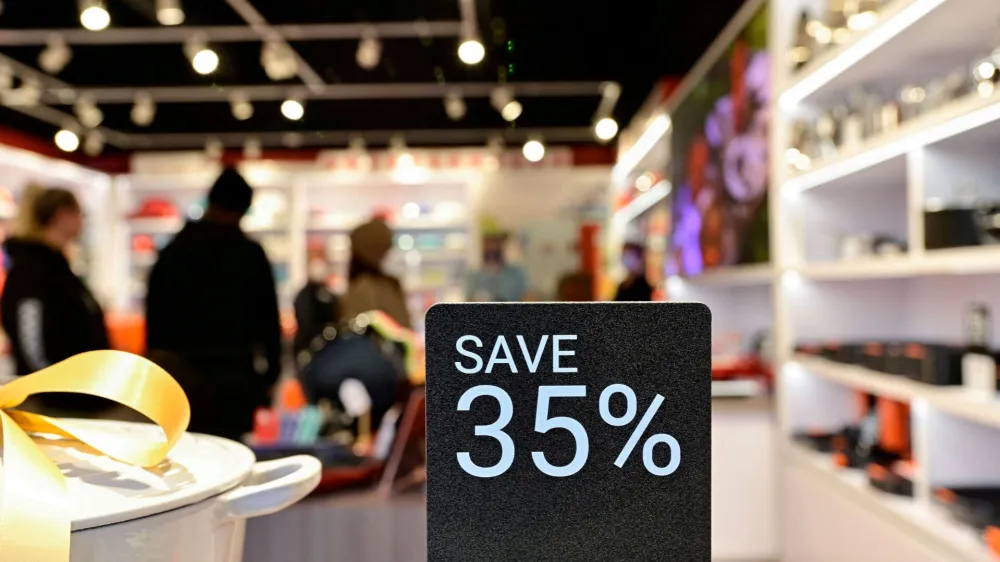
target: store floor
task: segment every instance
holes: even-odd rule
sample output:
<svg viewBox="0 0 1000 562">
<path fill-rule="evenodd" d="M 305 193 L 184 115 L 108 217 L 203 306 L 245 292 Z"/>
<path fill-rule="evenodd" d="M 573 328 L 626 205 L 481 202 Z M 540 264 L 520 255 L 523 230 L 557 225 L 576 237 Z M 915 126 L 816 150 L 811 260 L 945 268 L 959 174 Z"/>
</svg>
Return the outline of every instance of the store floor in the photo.
<svg viewBox="0 0 1000 562">
<path fill-rule="evenodd" d="M 426 501 L 421 493 L 399 496 L 387 500 L 369 492 L 308 499 L 287 510 L 271 516 L 250 520 L 248 524 L 244 562 L 274 562 L 280 560 L 300 562 L 426 562 Z M 727 559 L 714 562 L 777 562 L 766 560 L 739 560 Z"/>
<path fill-rule="evenodd" d="M 426 562 L 426 504 L 424 495 L 419 493 L 384 499 L 371 492 L 365 492 L 308 499 L 285 511 L 266 517 L 250 520 L 248 524 L 244 562 L 274 562 L 280 560 L 303 562 Z"/>
</svg>

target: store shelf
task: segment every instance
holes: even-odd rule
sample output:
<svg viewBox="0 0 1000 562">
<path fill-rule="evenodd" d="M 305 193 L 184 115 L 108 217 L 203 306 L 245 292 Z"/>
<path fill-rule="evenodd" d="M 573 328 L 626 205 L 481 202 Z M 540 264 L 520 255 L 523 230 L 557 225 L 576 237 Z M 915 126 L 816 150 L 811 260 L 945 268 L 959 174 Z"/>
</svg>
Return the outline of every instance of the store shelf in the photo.
<svg viewBox="0 0 1000 562">
<path fill-rule="evenodd" d="M 928 406 L 953 416 L 996 428 L 1000 428 L 1000 400 L 989 400 L 980 398 L 961 387 L 942 387 L 916 382 L 900 376 L 877 372 L 857 366 L 842 364 L 820 358 L 796 354 L 792 360 L 811 374 L 857 389 L 861 389 L 877 395 L 908 402 L 919 399 L 924 401 Z"/>
<path fill-rule="evenodd" d="M 974 94 L 904 123 L 899 127 L 888 133 L 866 140 L 857 150 L 844 153 L 826 161 L 815 162 L 811 170 L 792 177 L 784 183 L 783 189 L 792 192 L 814 188 L 863 171 L 926 146 L 943 141 L 1000 121 L 1000 88 L 987 98 Z"/>
<path fill-rule="evenodd" d="M 469 227 L 467 223 L 452 220 L 446 221 L 430 219 L 414 220 L 394 221 L 389 225 L 392 230 L 397 232 L 404 231 L 430 231 L 453 230 L 465 230 Z M 348 233 L 362 222 L 327 221 L 320 219 L 309 221 L 307 229 L 311 232 L 339 232 Z"/>
<path fill-rule="evenodd" d="M 996 562 L 979 535 L 973 528 L 958 523 L 931 506 L 921 504 L 914 500 L 883 493 L 869 486 L 866 474 L 859 470 L 846 470 L 835 467 L 829 455 L 811 451 L 793 443 L 786 443 L 783 448 L 785 458 L 828 486 L 835 488 L 837 492 L 857 505 L 903 531 L 910 537 L 954 562 Z"/>
<path fill-rule="evenodd" d="M 711 384 L 711 394 L 713 398 L 747 398 L 761 396 L 765 394 L 765 387 L 759 380 L 748 380 L 713 380 Z"/>
<path fill-rule="evenodd" d="M 928 251 L 922 255 L 912 255 L 888 256 L 837 262 L 811 264 L 792 269 L 803 278 L 820 281 L 905 278 L 922 276 L 965 275 L 1000 273 L 1000 244 L 979 247 Z"/>
<path fill-rule="evenodd" d="M 178 232 L 183 225 L 183 219 L 179 218 L 136 218 L 127 220 L 130 229 L 133 234 L 172 234 Z"/>
<path fill-rule="evenodd" d="M 712 269 L 696 276 L 679 278 L 685 283 L 698 286 L 742 286 L 765 285 L 772 282 L 775 274 L 773 266 L 769 263 L 753 264 Z"/>
<path fill-rule="evenodd" d="M 994 0 L 893 0 L 880 12 L 880 21 L 868 30 L 856 32 L 848 42 L 825 51 L 792 76 L 779 99 L 782 109 L 790 109 L 798 104 L 827 104 L 851 90 L 878 82 L 891 82 L 900 87 L 913 78 L 928 75 L 943 75 L 954 70 L 955 63 L 967 56 L 970 64 L 974 57 L 987 54 L 990 46 L 995 45 L 997 4 Z M 918 67 L 903 61 L 922 61 Z M 941 53 L 949 53 L 949 57 L 941 57 Z"/>
<path fill-rule="evenodd" d="M 133 234 L 173 234 L 180 231 L 184 224 L 184 219 L 180 218 L 134 218 L 128 220 L 128 224 Z M 243 227 L 244 231 L 249 233 L 268 234 L 284 234 L 287 230 L 287 226 L 280 224 L 268 224 L 264 225 L 250 224 Z"/>
</svg>

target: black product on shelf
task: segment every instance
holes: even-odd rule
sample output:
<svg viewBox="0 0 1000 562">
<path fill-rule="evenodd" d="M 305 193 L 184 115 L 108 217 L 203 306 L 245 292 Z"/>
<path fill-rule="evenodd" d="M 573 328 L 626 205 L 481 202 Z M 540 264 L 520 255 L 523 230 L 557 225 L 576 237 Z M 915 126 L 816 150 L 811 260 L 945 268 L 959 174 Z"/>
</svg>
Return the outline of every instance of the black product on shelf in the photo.
<svg viewBox="0 0 1000 562">
<path fill-rule="evenodd" d="M 820 352 L 820 356 L 826 359 L 833 361 L 838 361 L 841 351 L 841 347 L 839 343 L 833 342 L 829 342 L 824 344 Z"/>
<path fill-rule="evenodd" d="M 885 345 L 880 342 L 866 342 L 862 346 L 859 364 L 864 367 L 873 370 L 881 372 L 885 372 L 886 363 L 885 352 Z"/>
<path fill-rule="evenodd" d="M 914 493 L 912 480 L 902 475 L 894 468 L 894 464 L 887 465 L 877 464 L 871 464 L 867 466 L 867 471 L 869 478 L 869 484 L 874 488 L 883 492 L 898 496 L 913 497 Z"/>
<path fill-rule="evenodd" d="M 797 344 L 794 349 L 796 354 L 811 356 L 820 356 L 823 349 L 821 345 L 817 344 Z"/>
<path fill-rule="evenodd" d="M 905 343 L 896 341 L 892 341 L 883 343 L 883 372 L 890 374 L 900 375 L 904 375 L 904 356 Z"/>
<path fill-rule="evenodd" d="M 867 404 L 866 413 L 859 426 L 846 428 L 842 433 L 844 439 L 839 443 L 841 447 L 834 454 L 834 463 L 843 468 L 863 469 L 872 464 L 887 465 L 902 459 L 899 454 L 885 449 L 879 445 L 880 433 L 880 427 L 879 410 L 877 406 L 878 399 L 875 395 L 869 394 L 865 396 Z"/>
<path fill-rule="evenodd" d="M 974 206 L 958 206 L 954 207 L 929 209 L 924 211 L 924 226 L 925 248 L 929 250 L 977 246 L 993 242 L 991 238 L 986 232 L 984 216 L 992 216 L 996 213 L 995 206 L 978 207 Z"/>
<path fill-rule="evenodd" d="M 936 503 L 947 508 L 949 512 L 956 520 L 980 530 L 1000 524 L 1000 487 L 958 487 L 954 488 L 937 488 L 934 495 Z"/>
<path fill-rule="evenodd" d="M 898 363 L 898 373 L 912 380 L 938 386 L 962 385 L 962 358 L 965 352 L 961 347 L 936 344 L 911 343 L 904 344 L 902 353 Z"/>
<path fill-rule="evenodd" d="M 859 361 L 860 345 L 849 343 L 838 343 L 828 343 L 824 345 L 819 354 L 822 357 L 828 360 L 840 363 L 851 364 L 855 364 Z"/>
<path fill-rule="evenodd" d="M 806 432 L 793 435 L 793 441 L 800 444 L 804 447 L 819 452 L 831 454 L 837 452 L 846 447 L 847 439 L 844 434 L 846 430 L 842 430 L 835 433 L 813 432 Z"/>
</svg>

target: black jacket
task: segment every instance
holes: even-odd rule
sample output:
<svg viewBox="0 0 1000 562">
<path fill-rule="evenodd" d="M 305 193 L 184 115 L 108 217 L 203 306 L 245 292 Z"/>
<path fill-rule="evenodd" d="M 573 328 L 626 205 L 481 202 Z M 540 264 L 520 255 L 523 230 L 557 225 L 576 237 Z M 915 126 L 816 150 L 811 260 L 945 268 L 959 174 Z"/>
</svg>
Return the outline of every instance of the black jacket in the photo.
<svg viewBox="0 0 1000 562">
<path fill-rule="evenodd" d="M 147 348 L 152 360 L 163 363 L 166 356 L 171 365 L 164 365 L 186 389 L 192 404 L 191 430 L 235 437 L 251 428 L 254 408 L 267 403 L 266 391 L 274 385 L 281 371 L 281 327 L 273 273 L 263 248 L 244 234 L 238 227 L 202 221 L 188 223 L 162 251 L 150 274 L 146 304 Z"/>
<path fill-rule="evenodd" d="M 624 280 L 619 286 L 615 297 L 615 301 L 624 302 L 648 302 L 652 300 L 652 295 L 653 289 L 644 275 L 641 275 Z"/>
<path fill-rule="evenodd" d="M 294 305 L 297 328 L 293 346 L 297 360 L 300 352 L 307 349 L 314 338 L 322 334 L 323 329 L 328 325 L 335 322 L 339 317 L 338 298 L 323 284 L 310 281 L 298 294 L 295 299 Z"/>
<path fill-rule="evenodd" d="M 64 254 L 42 242 L 13 238 L 5 242 L 5 249 L 11 260 L 10 270 L 0 300 L 0 317 L 3 327 L 11 341 L 17 376 L 26 375 L 80 353 L 109 348 L 109 340 L 103 312 L 84 282 L 74 274 Z M 43 403 L 61 409 L 84 410 L 99 410 L 111 404 L 101 399 L 76 395 L 49 395 L 44 397 Z"/>
</svg>

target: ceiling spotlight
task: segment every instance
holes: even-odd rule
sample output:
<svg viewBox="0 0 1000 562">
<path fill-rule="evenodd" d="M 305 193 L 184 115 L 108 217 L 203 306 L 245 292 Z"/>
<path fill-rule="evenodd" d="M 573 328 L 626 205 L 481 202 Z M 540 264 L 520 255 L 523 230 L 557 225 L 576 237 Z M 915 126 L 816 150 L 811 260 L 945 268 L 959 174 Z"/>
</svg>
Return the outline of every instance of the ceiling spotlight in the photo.
<svg viewBox="0 0 1000 562">
<path fill-rule="evenodd" d="M 85 95 L 79 96 L 74 106 L 74 113 L 84 127 L 92 129 L 98 127 L 103 121 L 104 116 L 102 112 L 91 98 Z"/>
<path fill-rule="evenodd" d="M 389 141 L 389 148 L 391 151 L 399 153 L 404 152 L 408 149 L 405 140 L 405 139 L 402 135 L 396 134 L 391 137 Z"/>
<path fill-rule="evenodd" d="M 503 153 L 505 149 L 505 142 L 503 136 L 499 134 L 495 134 L 490 136 L 487 142 L 487 149 L 492 153 L 499 155 Z"/>
<path fill-rule="evenodd" d="M 182 8 L 180 0 L 156 0 L 156 14 L 157 20 L 161 25 L 168 26 L 174 26 L 182 24 L 185 20 L 185 13 Z"/>
<path fill-rule="evenodd" d="M 105 145 L 105 140 L 103 135 L 100 131 L 92 130 L 85 137 L 83 145 L 83 150 L 88 156 L 95 157 L 101 154 Z"/>
<path fill-rule="evenodd" d="M 545 153 L 545 145 L 539 140 L 533 139 L 526 142 L 523 146 L 522 152 L 524 157 L 530 162 L 536 163 L 541 161 L 544 157 Z"/>
<path fill-rule="evenodd" d="M 194 36 L 187 41 L 184 47 L 185 53 L 191 63 L 193 68 L 198 74 L 207 75 L 216 71 L 219 65 L 219 57 L 217 53 L 208 47 L 204 38 L 200 36 Z"/>
<path fill-rule="evenodd" d="M 66 152 L 74 152 L 79 147 L 80 141 L 79 136 L 75 133 L 67 129 L 60 129 L 55 135 L 54 140 L 57 147 Z"/>
<path fill-rule="evenodd" d="M 354 136 L 349 139 L 348 144 L 348 150 L 356 152 L 362 152 L 366 151 L 366 143 L 363 137 Z"/>
<path fill-rule="evenodd" d="M 111 24 L 111 19 L 104 0 L 79 0 L 80 21 L 82 26 L 86 29 L 92 31 L 100 31 L 105 29 Z"/>
<path fill-rule="evenodd" d="M 294 99 L 286 99 L 281 106 L 281 112 L 283 116 L 290 120 L 296 121 L 302 119 L 304 115 L 304 107 L 301 101 Z"/>
<path fill-rule="evenodd" d="M 230 94 L 229 99 L 231 106 L 231 111 L 234 118 L 240 121 L 244 121 L 249 119 L 253 116 L 254 110 L 253 106 L 250 102 L 248 96 L 243 92 L 239 91 L 235 91 Z"/>
<path fill-rule="evenodd" d="M 256 138 L 249 138 L 244 142 L 243 153 L 244 158 L 252 160 L 260 159 L 262 155 L 262 150 L 261 141 Z"/>
<path fill-rule="evenodd" d="M 136 94 L 135 102 L 131 111 L 131 119 L 137 126 L 144 127 L 148 127 L 154 120 L 156 109 L 155 103 L 151 96 L 148 92 L 140 92 Z"/>
<path fill-rule="evenodd" d="M 522 113 L 523 109 L 522 105 L 516 100 L 512 100 L 504 106 L 501 111 L 501 115 L 503 119 L 509 122 L 512 122 L 519 118 Z"/>
<path fill-rule="evenodd" d="M 460 45 L 458 49 L 458 55 L 461 61 L 468 65 L 475 65 L 481 63 L 485 56 L 485 49 L 482 43 L 477 39 L 465 39 Z"/>
<path fill-rule="evenodd" d="M 613 118 L 605 117 L 596 122 L 594 128 L 595 134 L 599 140 L 608 141 L 614 138 L 618 132 L 618 124 Z"/>
<path fill-rule="evenodd" d="M 217 138 L 213 137 L 209 137 L 206 141 L 205 150 L 206 157 L 211 160 L 220 160 L 223 154 L 224 147 L 221 141 Z"/>
<path fill-rule="evenodd" d="M 290 47 L 281 42 L 275 41 L 266 41 L 262 47 L 261 54 L 261 64 L 269 79 L 273 81 L 281 81 L 290 79 L 296 76 L 298 72 L 298 63 L 296 58 Z"/>
<path fill-rule="evenodd" d="M 358 171 L 367 171 L 371 169 L 372 165 L 372 158 L 367 152 L 365 139 L 359 136 L 351 136 L 348 142 L 348 152 L 355 162 Z"/>
<path fill-rule="evenodd" d="M 72 52 L 62 35 L 54 34 L 49 37 L 45 48 L 39 53 L 38 62 L 41 69 L 50 74 L 55 75 L 61 72 L 66 66 L 72 58 Z"/>
<path fill-rule="evenodd" d="M 365 70 L 372 70 L 378 66 L 382 52 L 382 46 L 375 32 L 371 29 L 366 29 L 363 34 L 358 46 L 356 60 L 359 67 Z"/>
<path fill-rule="evenodd" d="M 446 96 L 444 102 L 445 111 L 447 115 L 451 120 L 456 121 L 463 119 L 467 112 L 467 107 L 460 93 L 456 91 L 451 91 Z"/>
</svg>

